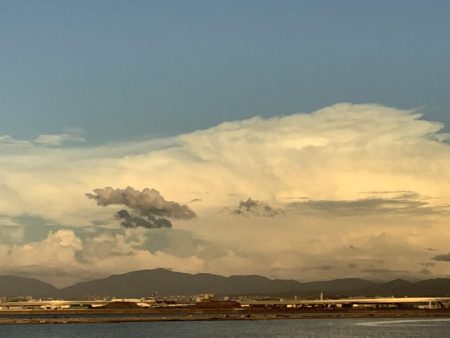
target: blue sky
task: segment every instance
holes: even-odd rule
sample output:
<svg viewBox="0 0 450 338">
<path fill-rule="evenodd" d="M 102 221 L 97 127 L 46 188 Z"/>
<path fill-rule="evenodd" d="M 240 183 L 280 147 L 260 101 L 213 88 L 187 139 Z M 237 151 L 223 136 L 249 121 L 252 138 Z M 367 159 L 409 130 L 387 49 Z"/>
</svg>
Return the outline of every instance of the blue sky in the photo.
<svg viewBox="0 0 450 338">
<path fill-rule="evenodd" d="M 337 102 L 376 103 L 399 108 L 420 108 L 429 118 L 450 124 L 450 1 L 224 1 L 0 1 L 0 134 L 8 134 L 19 139 L 33 139 L 40 134 L 62 133 L 65 128 L 81 128 L 88 143 L 97 144 L 126 140 L 173 135 L 212 126 L 224 121 L 237 120 L 257 115 L 272 116 L 311 111 Z"/>
</svg>

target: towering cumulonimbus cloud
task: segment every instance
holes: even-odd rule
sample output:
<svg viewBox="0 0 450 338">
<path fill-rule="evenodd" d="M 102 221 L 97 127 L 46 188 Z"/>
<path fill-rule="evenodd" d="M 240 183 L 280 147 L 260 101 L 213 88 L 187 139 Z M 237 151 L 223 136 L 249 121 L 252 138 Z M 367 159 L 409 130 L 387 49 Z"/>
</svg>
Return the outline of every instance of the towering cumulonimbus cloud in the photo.
<svg viewBox="0 0 450 338">
<path fill-rule="evenodd" d="M 87 197 L 96 201 L 99 206 L 120 205 L 127 206 L 130 210 L 122 209 L 115 214 L 115 217 L 121 221 L 121 225 L 128 228 L 133 227 L 158 228 L 171 227 L 172 224 L 169 218 L 180 219 L 191 219 L 196 216 L 195 212 L 186 205 L 182 205 L 173 201 L 167 201 L 157 190 L 145 188 L 144 190 L 140 191 L 130 187 L 123 189 L 115 189 L 111 187 L 93 189 L 94 193 L 86 193 Z"/>
<path fill-rule="evenodd" d="M 71 282 L 129 270 L 165 267 L 186 272 L 209 272 L 227 274 L 260 274 L 283 278 L 301 277 L 305 280 L 343 278 L 356 275 L 369 279 L 446 277 L 450 275 L 450 206 L 450 139 L 440 123 L 419 116 L 418 112 L 373 105 L 339 104 L 306 114 L 302 113 L 269 118 L 257 117 L 245 120 L 227 122 L 214 127 L 166 139 L 67 149 L 22 143 L 0 137 L 0 228 L 0 270 L 13 274 L 27 274 L 52 280 L 62 280 L 62 273 Z M 202 219 L 177 220 L 179 213 L 188 219 L 192 213 L 178 204 L 185 204 L 200 214 Z M 70 236 L 55 231 L 66 230 L 68 224 L 83 224 Z M 284 216 L 264 217 L 273 214 L 262 203 L 284 212 Z M 145 187 L 158 189 L 164 198 L 177 204 L 166 203 L 156 191 L 141 191 Z M 121 229 L 110 229 L 107 224 L 112 220 Z M 158 179 L 158 186 L 148 185 L 149 179 Z M 107 186 L 114 182 L 113 189 L 90 190 Z M 33 228 L 50 232 L 47 238 Z M 38 275 L 35 271 L 51 271 Z"/>
</svg>

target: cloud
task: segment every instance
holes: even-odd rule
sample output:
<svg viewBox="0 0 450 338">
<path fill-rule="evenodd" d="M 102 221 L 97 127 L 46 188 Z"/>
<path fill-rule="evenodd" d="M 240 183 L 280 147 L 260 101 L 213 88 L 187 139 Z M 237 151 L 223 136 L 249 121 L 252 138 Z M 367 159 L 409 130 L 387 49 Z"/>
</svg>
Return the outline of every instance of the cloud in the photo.
<svg viewBox="0 0 450 338">
<path fill-rule="evenodd" d="M 233 209 L 225 208 L 232 214 L 243 216 L 272 217 L 285 214 L 281 209 L 276 209 L 265 203 L 260 201 L 254 200 L 251 197 L 246 200 L 239 201 L 239 205 Z"/>
<path fill-rule="evenodd" d="M 182 205 L 176 202 L 165 200 L 157 190 L 145 188 L 142 192 L 130 187 L 123 189 L 114 189 L 110 187 L 100 189 L 94 189 L 94 193 L 86 193 L 87 197 L 96 201 L 98 205 L 102 206 L 117 205 L 123 205 L 131 208 L 131 213 L 125 209 L 118 211 L 114 216 L 121 221 L 121 225 L 125 227 L 136 227 L 155 228 L 172 227 L 171 222 L 166 218 L 183 219 L 191 219 L 196 216 L 195 212 L 190 209 L 187 205 Z"/>
<path fill-rule="evenodd" d="M 325 215 L 327 214 L 335 216 L 351 217 L 352 216 L 371 216 L 375 215 L 379 216 L 392 215 L 412 215 L 416 216 L 438 214 L 449 214 L 450 208 L 448 205 L 432 206 L 429 202 L 422 198 L 419 194 L 410 192 L 402 192 L 397 196 L 388 198 L 382 197 L 373 197 L 351 200 L 303 200 L 286 204 L 287 208 L 298 212 L 315 213 Z M 394 192 L 383 192 L 383 194 L 390 194 Z"/>
<path fill-rule="evenodd" d="M 75 236 L 74 232 L 70 230 L 59 230 L 54 232 L 50 232 L 45 240 L 18 245 L 0 244 L 0 267 L 2 271 L 6 271 L 18 275 L 27 275 L 31 276 L 40 274 L 44 271 L 72 271 L 79 270 L 80 266 L 76 258 L 76 253 L 83 249 L 81 240 Z"/>
<path fill-rule="evenodd" d="M 5 147 L 11 148 L 17 150 L 24 149 L 24 148 L 29 150 L 36 146 L 57 147 L 65 145 L 75 145 L 80 144 L 86 142 L 86 139 L 82 135 L 85 133 L 79 128 L 65 128 L 63 133 L 57 134 L 41 134 L 37 136 L 34 140 L 25 140 L 17 139 L 12 136 L 8 135 L 0 135 L 0 146 Z"/>
<path fill-rule="evenodd" d="M 86 142 L 86 139 L 77 133 L 64 133 L 60 134 L 42 134 L 37 137 L 34 142 L 41 145 L 50 146 L 60 146 L 68 144 L 78 144 Z"/>
<path fill-rule="evenodd" d="M 373 268 L 369 269 L 366 269 L 362 271 L 365 272 L 373 274 L 377 274 L 387 276 L 396 276 L 401 275 L 406 276 L 412 271 L 404 270 L 394 270 L 386 269 Z M 423 271 L 423 270 L 424 269 L 420 270 Z"/>
<path fill-rule="evenodd" d="M 99 146 L 69 147 L 51 147 L 34 144 L 0 144 L 0 214 L 21 224 L 25 232 L 22 240 L 20 232 L 12 233 L 9 227 L 0 242 L 5 247 L 2 271 L 46 271 L 49 278 L 58 272 L 73 271 L 71 279 L 106 274 L 128 269 L 163 266 L 177 269 L 228 274 L 262 274 L 274 277 L 309 280 L 353 276 L 384 280 L 383 271 L 410 271 L 409 278 L 423 278 L 422 268 L 427 268 L 432 278 L 450 276 L 450 264 L 429 259 L 434 255 L 447 252 L 450 235 L 448 230 L 450 197 L 450 146 L 441 130 L 443 125 L 420 116 L 418 112 L 373 105 L 338 104 L 313 112 L 266 118 L 256 117 L 240 121 L 231 121 L 203 130 L 164 139 L 151 139 Z M 81 242 L 73 260 L 69 254 L 58 264 L 52 264 L 52 258 L 60 249 L 54 236 L 47 240 L 50 233 L 69 228 Z M 284 217 L 253 217 L 252 212 L 265 204 L 274 210 L 283 209 Z M 15 255 L 11 265 L 5 260 L 13 246 L 24 249 L 27 244 L 35 248 L 32 255 Z M 239 210 L 241 199 L 243 213 L 250 209 L 249 217 L 233 217 L 217 211 L 229 205 L 231 210 Z M 90 194 L 93 200 L 86 199 L 85 193 L 96 187 L 112 186 L 135 188 L 123 197 L 123 189 L 100 190 Z M 155 227 L 155 220 L 165 219 L 175 224 L 172 228 L 148 229 L 144 225 Z M 17 219 L 21 214 L 51 221 L 51 226 L 35 221 Z M 162 207 L 145 204 L 150 195 L 167 203 Z M 38 255 L 39 250 L 52 247 L 52 254 Z M 151 186 L 155 191 L 148 196 L 141 190 Z M 437 266 L 424 267 L 421 263 L 433 261 Z M 34 255 L 34 268 L 26 269 Z M 329 266 L 329 270 L 303 268 Z M 125 226 L 117 227 L 117 217 Z M 426 247 L 439 250 L 430 254 Z M 195 207 L 195 213 L 184 204 Z M 190 204 L 194 199 L 202 202 Z"/>
<path fill-rule="evenodd" d="M 145 215 L 146 218 L 131 215 L 128 211 L 123 209 L 119 211 L 114 215 L 117 219 L 121 220 L 121 225 L 127 228 L 134 228 L 140 226 L 146 228 L 160 228 L 171 227 L 172 225 L 170 221 L 164 218 L 157 218 L 150 214 Z"/>
<path fill-rule="evenodd" d="M 450 262 L 450 253 L 447 254 L 437 255 L 432 258 L 433 260 L 437 261 Z"/>
<path fill-rule="evenodd" d="M 146 237 L 143 235 L 147 229 L 120 229 L 124 231 L 118 233 L 104 232 L 82 236 L 69 229 L 62 229 L 50 232 L 45 239 L 24 244 L 0 244 L 0 268 L 3 274 L 8 274 L 38 278 L 52 283 L 57 286 L 66 286 L 78 280 L 85 280 L 108 275 L 112 273 L 122 273 L 135 270 L 148 269 L 160 267 L 172 268 L 178 271 L 191 272 L 201 270 L 204 262 L 193 255 L 184 257 L 179 257 L 159 251 L 151 252 L 142 248 Z"/>
<path fill-rule="evenodd" d="M 323 265 L 307 267 L 303 268 L 303 272 L 304 270 L 305 272 L 311 270 L 332 270 L 333 267 L 330 265 L 326 265 L 327 264 Z"/>
<path fill-rule="evenodd" d="M 16 139 L 13 137 L 9 135 L 0 135 L 0 144 L 20 145 L 21 145 L 30 143 L 28 141 L 20 140 Z"/>
<path fill-rule="evenodd" d="M 0 242 L 5 243 L 17 243 L 22 241 L 24 237 L 24 231 L 23 227 L 17 226 L 0 225 Z"/>
</svg>

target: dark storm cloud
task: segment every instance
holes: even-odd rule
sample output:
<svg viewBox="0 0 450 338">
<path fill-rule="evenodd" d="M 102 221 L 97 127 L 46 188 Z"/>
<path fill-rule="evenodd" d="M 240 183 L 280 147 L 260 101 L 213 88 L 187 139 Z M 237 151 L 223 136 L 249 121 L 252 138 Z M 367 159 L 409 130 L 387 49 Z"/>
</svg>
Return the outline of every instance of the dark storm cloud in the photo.
<svg viewBox="0 0 450 338">
<path fill-rule="evenodd" d="M 229 212 L 231 214 L 246 216 L 270 217 L 272 217 L 285 214 L 282 210 L 273 208 L 266 203 L 248 198 L 249 199 L 240 201 L 238 206 L 234 209 L 226 208 Z"/>
<path fill-rule="evenodd" d="M 157 190 L 145 188 L 142 192 L 131 187 L 127 187 L 126 189 L 114 189 L 110 187 L 99 189 L 95 189 L 93 194 L 91 193 L 85 194 L 88 198 L 96 200 L 98 205 L 104 206 L 113 205 L 124 205 L 143 214 L 149 214 L 157 216 L 182 219 L 190 219 L 196 216 L 194 212 L 187 206 L 173 201 L 167 201 Z"/>
<path fill-rule="evenodd" d="M 178 219 L 191 219 L 196 216 L 195 212 L 191 210 L 188 206 L 172 201 L 167 201 L 157 190 L 145 188 L 142 192 L 130 187 L 123 189 L 114 189 L 110 187 L 100 189 L 95 189 L 93 193 L 86 193 L 87 197 L 96 201 L 99 206 L 120 205 L 127 206 L 130 210 L 122 209 L 115 214 L 115 217 L 121 221 L 121 225 L 128 228 L 133 227 L 158 228 L 165 228 L 173 226 L 169 218 Z"/>
<path fill-rule="evenodd" d="M 438 261 L 450 262 L 450 253 L 447 254 L 437 255 L 432 258 L 433 260 Z"/>
<path fill-rule="evenodd" d="M 285 204 L 286 208 L 306 213 L 312 213 L 329 214 L 337 216 L 357 216 L 386 214 L 395 215 L 393 214 L 404 215 L 414 215 L 418 216 L 422 215 L 441 214 L 449 213 L 449 206 L 432 206 L 419 195 L 412 192 L 402 192 L 402 194 L 390 198 L 378 197 L 374 197 L 352 200 L 310 200 L 293 202 Z"/>
<path fill-rule="evenodd" d="M 127 228 L 134 228 L 140 226 L 146 228 L 158 228 L 171 227 L 171 222 L 164 218 L 157 218 L 151 215 L 146 215 L 145 218 L 129 214 L 131 213 L 124 209 L 119 211 L 114 216 L 121 221 L 121 225 Z"/>
</svg>

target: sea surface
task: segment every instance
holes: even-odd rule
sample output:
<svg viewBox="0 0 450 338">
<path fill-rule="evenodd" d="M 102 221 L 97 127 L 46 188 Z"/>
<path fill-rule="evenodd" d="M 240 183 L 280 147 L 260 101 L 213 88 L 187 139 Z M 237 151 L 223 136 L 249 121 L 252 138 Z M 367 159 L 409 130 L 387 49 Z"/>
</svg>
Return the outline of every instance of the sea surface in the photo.
<svg viewBox="0 0 450 338">
<path fill-rule="evenodd" d="M 354 337 L 380 337 L 384 338 L 397 337 L 450 337 L 450 319 L 422 319 L 309 319 L 293 320 L 203 321 L 163 322 L 118 323 L 106 324 L 48 324 L 26 325 L 0 325 L 0 337 L 103 337 L 205 337 Z"/>
</svg>

